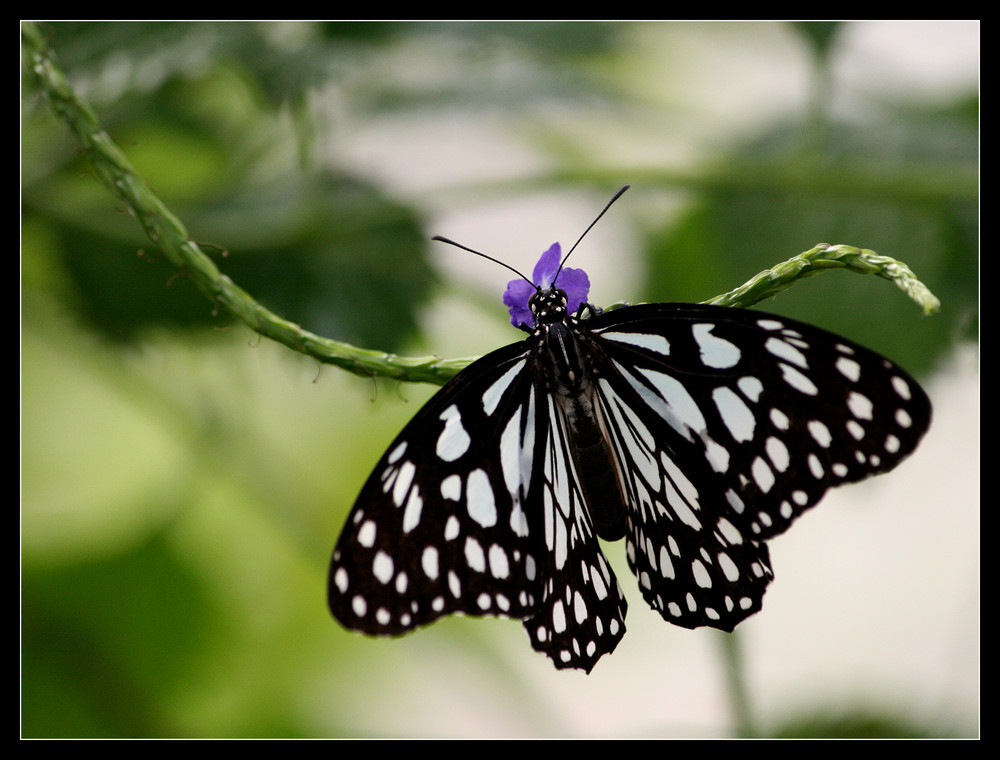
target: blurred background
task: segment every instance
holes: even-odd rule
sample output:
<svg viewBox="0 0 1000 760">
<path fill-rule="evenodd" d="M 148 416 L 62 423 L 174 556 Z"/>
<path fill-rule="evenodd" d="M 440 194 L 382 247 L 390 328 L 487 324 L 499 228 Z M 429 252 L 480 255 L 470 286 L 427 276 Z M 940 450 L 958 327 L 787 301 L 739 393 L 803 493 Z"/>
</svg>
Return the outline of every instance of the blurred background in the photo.
<svg viewBox="0 0 1000 760">
<path fill-rule="evenodd" d="M 158 254 L 135 220 L 103 186 L 22 66 L 21 201 L 21 732 L 25 737 L 724 737 L 749 728 L 766 736 L 977 736 L 979 706 L 978 97 L 980 28 L 977 23 L 648 23 L 50 23 L 41 27 L 71 82 L 139 173 L 234 281 L 278 314 L 326 337 L 405 354 L 473 357 L 519 339 L 500 301 L 509 272 L 429 238 L 443 234 L 527 271 L 552 242 L 573 243 L 620 185 L 633 185 L 574 254 L 573 265 L 589 271 L 594 303 L 707 299 L 822 241 L 870 248 L 906 262 L 944 303 L 931 318 L 887 282 L 837 271 L 810 279 L 758 308 L 815 323 L 887 354 L 921 379 L 935 403 L 935 421 L 921 448 L 894 473 L 834 492 L 770 546 L 775 575 L 761 612 L 737 630 L 747 704 L 735 706 L 720 632 L 670 627 L 643 603 L 619 543 L 604 546 L 629 601 L 628 634 L 591 674 L 557 671 L 531 645 L 517 620 L 447 619 L 400 640 L 372 640 L 344 632 L 325 610 L 328 555 L 358 491 L 385 447 L 435 388 L 358 378 L 261 339 L 211 305 Z"/>
</svg>

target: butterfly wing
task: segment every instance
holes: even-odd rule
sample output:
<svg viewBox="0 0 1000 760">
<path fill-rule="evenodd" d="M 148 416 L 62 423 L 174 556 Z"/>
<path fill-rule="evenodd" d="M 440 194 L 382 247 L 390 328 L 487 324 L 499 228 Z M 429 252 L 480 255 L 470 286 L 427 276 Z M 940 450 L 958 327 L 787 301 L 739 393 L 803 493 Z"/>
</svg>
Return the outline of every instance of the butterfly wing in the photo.
<svg viewBox="0 0 1000 760">
<path fill-rule="evenodd" d="M 557 666 L 590 669 L 603 654 L 612 651 L 624 633 L 625 604 L 618 585 L 593 536 L 571 462 L 566 455 L 564 429 L 538 381 L 531 348 L 524 342 L 495 351 L 467 367 L 427 402 L 389 448 L 362 489 L 333 553 L 327 596 L 332 613 L 345 627 L 372 635 L 401 635 L 447 614 L 492 615 L 523 619 L 534 648 L 549 655 Z"/>
<path fill-rule="evenodd" d="M 685 304 L 648 304 L 607 312 L 587 321 L 601 410 L 628 491 L 627 556 L 646 601 L 668 621 L 689 628 L 705 625 L 731 631 L 740 621 L 760 609 L 763 593 L 772 576 L 764 540 L 783 532 L 797 516 L 817 502 L 828 488 L 892 469 L 913 450 L 930 423 L 930 404 L 924 392 L 906 373 L 883 357 L 823 330 L 781 317 L 730 308 Z"/>
<path fill-rule="evenodd" d="M 600 657 L 613 651 L 624 634 L 627 605 L 617 580 L 601 550 L 570 447 L 573 442 L 567 419 L 539 376 L 537 362 L 534 392 L 542 404 L 540 427 L 544 429 L 536 455 L 537 472 L 532 479 L 526 509 L 533 518 L 533 531 L 542 542 L 538 555 L 542 563 L 543 594 L 539 608 L 524 623 L 534 648 L 547 654 L 558 668 L 579 668 L 589 673 Z"/>
<path fill-rule="evenodd" d="M 572 328 L 586 364 L 598 427 L 603 431 L 626 504 L 625 534 L 628 562 L 648 603 L 670 622 L 689 628 L 706 625 L 728 630 L 759 609 L 771 574 L 765 540 L 782 532 L 831 487 L 891 469 L 914 449 L 930 422 L 930 403 L 918 385 L 890 361 L 825 331 L 787 319 L 754 312 L 688 304 L 655 304 L 610 311 Z M 387 451 L 362 490 L 334 552 L 329 581 L 329 608 L 346 627 L 373 635 L 400 635 L 450 613 L 522 618 L 534 648 L 547 654 L 557 666 L 590 670 L 602 655 L 612 652 L 624 633 L 625 599 L 597 541 L 592 516 L 595 479 L 590 473 L 584 490 L 574 453 L 581 427 L 573 409 L 553 394 L 544 343 L 531 340 L 493 352 L 461 372 L 423 407 Z"/>
</svg>

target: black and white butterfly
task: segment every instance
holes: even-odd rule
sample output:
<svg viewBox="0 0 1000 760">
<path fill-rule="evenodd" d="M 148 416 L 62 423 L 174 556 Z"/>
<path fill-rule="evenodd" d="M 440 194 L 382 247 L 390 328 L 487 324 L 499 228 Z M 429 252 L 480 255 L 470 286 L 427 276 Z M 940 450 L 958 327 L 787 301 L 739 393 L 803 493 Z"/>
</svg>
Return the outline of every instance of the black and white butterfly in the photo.
<svg viewBox="0 0 1000 760">
<path fill-rule="evenodd" d="M 643 304 L 599 313 L 586 303 L 587 275 L 566 269 L 557 243 L 542 256 L 531 283 L 515 279 L 504 296 L 515 324 L 530 332 L 525 340 L 494 351 L 465 368 L 428 401 L 387 450 L 362 489 L 333 554 L 329 578 L 329 609 L 345 627 L 371 635 L 399 636 L 451 613 L 522 618 L 533 647 L 551 657 L 556 667 L 589 670 L 623 638 L 626 601 L 597 540 L 626 540 L 627 560 L 645 600 L 669 622 L 688 628 L 708 626 L 728 631 L 759 609 L 772 573 L 765 541 L 783 532 L 829 488 L 892 469 L 914 450 L 930 423 L 930 401 L 916 382 L 889 360 L 824 330 L 782 317 L 746 310 L 684 303 Z"/>
</svg>

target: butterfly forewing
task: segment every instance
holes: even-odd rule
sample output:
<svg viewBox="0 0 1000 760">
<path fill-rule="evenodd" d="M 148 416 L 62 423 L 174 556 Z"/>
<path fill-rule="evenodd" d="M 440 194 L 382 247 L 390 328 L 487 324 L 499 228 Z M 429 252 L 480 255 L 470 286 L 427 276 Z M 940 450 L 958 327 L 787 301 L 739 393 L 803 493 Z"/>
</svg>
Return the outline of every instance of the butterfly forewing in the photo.
<svg viewBox="0 0 1000 760">
<path fill-rule="evenodd" d="M 417 414 L 388 449 L 363 488 L 335 550 L 330 571 L 329 602 L 333 614 L 348 628 L 375 635 L 399 635 L 450 613 L 524 616 L 535 608 L 541 584 L 535 566 L 536 558 L 523 507 L 527 488 L 521 488 L 520 468 L 530 468 L 534 457 L 534 410 L 530 408 L 530 380 L 523 344 L 502 349 L 472 365 L 446 385 Z M 510 459 L 501 462 L 501 441 Z"/>
<path fill-rule="evenodd" d="M 890 469 L 911 452 L 930 422 L 930 404 L 918 385 L 890 361 L 823 330 L 782 318 L 753 312 L 685 304 L 655 304 L 609 312 L 590 321 L 590 348 L 602 406 L 609 420 L 610 441 L 626 471 L 629 494 L 627 556 L 645 599 L 669 621 L 687 627 L 708 625 L 727 630 L 758 609 L 771 572 L 764 540 L 780 533 L 830 487 Z"/>
<path fill-rule="evenodd" d="M 400 635 L 447 614 L 492 615 L 523 619 L 534 647 L 550 656 L 557 666 L 590 670 L 602 655 L 612 651 L 624 632 L 625 605 L 618 583 L 594 539 L 573 466 L 567 455 L 565 432 L 548 398 L 539 390 L 531 352 L 523 343 L 490 354 L 460 373 L 422 408 L 388 449 L 363 488 L 335 550 L 330 571 L 329 604 L 334 616 L 349 628 L 373 635 Z"/>
</svg>

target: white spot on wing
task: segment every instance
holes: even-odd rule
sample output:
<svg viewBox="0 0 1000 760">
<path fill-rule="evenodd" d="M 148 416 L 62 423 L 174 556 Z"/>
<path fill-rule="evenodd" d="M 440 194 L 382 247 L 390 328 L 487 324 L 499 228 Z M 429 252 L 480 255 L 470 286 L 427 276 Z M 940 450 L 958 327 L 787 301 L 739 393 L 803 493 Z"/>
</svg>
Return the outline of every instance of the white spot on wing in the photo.
<svg viewBox="0 0 1000 760">
<path fill-rule="evenodd" d="M 504 428 L 500 440 L 500 458 L 505 487 L 513 499 L 517 497 L 522 480 L 522 454 L 520 436 L 521 407 L 519 406 Z M 530 468 L 526 476 L 530 478 Z"/>
<path fill-rule="evenodd" d="M 787 430 L 790 422 L 789 418 L 777 408 L 772 408 L 769 413 L 770 418 L 775 427 L 781 430 Z"/>
<path fill-rule="evenodd" d="M 719 552 L 718 557 L 719 561 L 719 565 L 722 569 L 722 574 L 726 576 L 726 580 L 733 584 L 740 578 L 740 572 L 736 564 L 729 555 L 724 552 Z"/>
<path fill-rule="evenodd" d="M 652 370 L 638 368 L 640 373 L 654 386 L 653 390 L 633 376 L 619 364 L 615 363 L 616 367 L 642 397 L 655 413 L 664 419 L 680 434 L 688 440 L 693 440 L 692 430 L 700 433 L 706 429 L 705 420 L 697 404 L 681 383 L 671 376 Z"/>
<path fill-rule="evenodd" d="M 443 498 L 453 501 L 458 501 L 461 496 L 461 479 L 459 475 L 454 474 L 447 477 L 441 482 L 440 491 Z"/>
<path fill-rule="evenodd" d="M 853 359 L 845 357 L 839 357 L 835 363 L 836 368 L 848 379 L 856 383 L 860 378 L 861 367 L 859 363 Z"/>
<path fill-rule="evenodd" d="M 334 574 L 334 582 L 338 589 L 342 594 L 345 593 L 348 587 L 348 576 L 346 570 L 340 566 Z"/>
<path fill-rule="evenodd" d="M 814 396 L 818 394 L 818 390 L 814 383 L 806 376 L 793 367 L 785 363 L 781 362 L 779 364 L 783 374 L 783 378 L 789 385 L 805 394 Z"/>
<path fill-rule="evenodd" d="M 471 439 L 462 424 L 461 415 L 456 405 L 451 405 L 440 415 L 440 419 L 444 421 L 445 425 L 437 441 L 436 453 L 439 458 L 448 462 L 452 462 L 464 455 L 468 448 Z"/>
<path fill-rule="evenodd" d="M 911 393 L 909 385 L 904 379 L 898 376 L 893 376 L 891 380 L 894 389 L 900 397 L 906 400 L 910 400 L 912 394 Z"/>
<path fill-rule="evenodd" d="M 766 462 L 760 457 L 756 457 L 751 466 L 752 474 L 755 481 L 762 492 L 767 493 L 774 484 L 775 480 L 773 472 Z"/>
<path fill-rule="evenodd" d="M 469 474 L 466 491 L 466 507 L 469 514 L 474 520 L 484 527 L 491 527 L 497 523 L 497 512 L 494 494 L 488 476 L 484 470 L 476 469 Z"/>
<path fill-rule="evenodd" d="M 382 551 L 378 551 L 374 557 L 372 570 L 374 575 L 381 583 L 386 584 L 392 579 L 394 571 L 394 565 L 390 556 Z"/>
<path fill-rule="evenodd" d="M 661 545 L 659 552 L 659 563 L 661 575 L 665 578 L 671 579 L 675 578 L 675 571 L 673 565 L 666 547 Z"/>
<path fill-rule="evenodd" d="M 714 389 L 712 395 L 719 413 L 733 437 L 737 442 L 753 440 L 755 425 L 755 419 L 753 414 L 740 397 L 728 387 L 724 386 Z"/>
<path fill-rule="evenodd" d="M 565 610 L 561 601 L 556 601 L 553 606 L 552 615 L 553 630 L 557 633 L 560 633 L 566 630 Z"/>
<path fill-rule="evenodd" d="M 394 464 L 402 455 L 405 451 L 407 447 L 406 441 L 403 441 L 396 446 L 388 456 L 387 460 L 389 464 Z"/>
<path fill-rule="evenodd" d="M 481 545 L 471 536 L 466 539 L 464 550 L 466 561 L 469 567 L 479 572 L 484 572 L 486 568 L 486 559 Z"/>
<path fill-rule="evenodd" d="M 408 494 L 415 472 L 415 467 L 411 461 L 405 461 L 400 467 L 393 488 L 392 499 L 396 506 L 402 506 Z"/>
<path fill-rule="evenodd" d="M 662 335 L 639 333 L 634 333 L 611 331 L 602 333 L 602 337 L 621 343 L 625 343 L 647 349 L 663 355 L 670 355 L 670 345 L 668 340 Z"/>
<path fill-rule="evenodd" d="M 758 378 L 751 376 L 746 376 L 741 378 L 737 381 L 737 385 L 750 401 L 757 402 L 763 391 L 763 384 Z"/>
<path fill-rule="evenodd" d="M 767 340 L 765 344 L 765 349 L 778 358 L 783 359 L 803 369 L 808 369 L 808 365 L 804 355 L 797 349 L 784 340 L 773 337 Z"/>
<path fill-rule="evenodd" d="M 727 472 L 730 462 L 730 454 L 727 449 L 710 438 L 706 435 L 703 435 L 703 441 L 706 447 L 706 457 L 713 469 L 717 472 Z"/>
<path fill-rule="evenodd" d="M 490 547 L 488 555 L 491 574 L 496 578 L 508 578 L 510 570 L 508 556 L 505 550 L 497 544 L 494 544 Z"/>
<path fill-rule="evenodd" d="M 432 580 L 436 580 L 439 573 L 439 561 L 438 552 L 436 548 L 432 546 L 428 546 L 424 550 L 421 557 L 421 565 L 424 572 L 427 577 Z"/>
<path fill-rule="evenodd" d="M 667 476 L 664 485 L 670 508 L 679 519 L 697 530 L 703 526 L 692 510 L 700 509 L 699 496 L 695 487 L 671 458 L 665 452 L 660 455 Z"/>
<path fill-rule="evenodd" d="M 780 472 L 784 472 L 788 467 L 790 463 L 790 459 L 788 450 L 784 443 L 776 437 L 770 436 L 767 440 L 765 446 L 768 456 L 775 468 Z"/>
<path fill-rule="evenodd" d="M 509 387 L 516 375 L 520 372 L 526 362 L 522 359 L 514 364 L 509 370 L 489 387 L 483 395 L 482 402 L 484 410 L 488 416 L 492 415 L 496 408 L 505 390 Z"/>
<path fill-rule="evenodd" d="M 352 609 L 358 617 L 362 617 L 366 614 L 367 608 L 367 604 L 364 598 L 360 596 L 355 596 L 352 600 Z"/>
<path fill-rule="evenodd" d="M 368 520 L 359 529 L 357 539 L 360 544 L 370 549 L 374 544 L 376 536 L 376 527 L 373 521 Z"/>
<path fill-rule="evenodd" d="M 857 392 L 852 392 L 848 398 L 848 406 L 855 418 L 861 419 L 872 420 L 873 404 L 867 397 Z"/>
<path fill-rule="evenodd" d="M 832 436 L 827 426 L 822 422 L 818 420 L 812 420 L 807 423 L 807 428 L 815 441 L 823 448 L 828 448 L 832 441 Z"/>
<path fill-rule="evenodd" d="M 712 580 L 710 575 L 701 560 L 695 559 L 692 563 L 692 569 L 695 581 L 698 586 L 704 588 L 711 588 L 712 584 Z M 695 609 L 693 606 L 692 611 Z"/>
<path fill-rule="evenodd" d="M 423 500 L 420 495 L 419 488 L 415 486 L 411 491 L 404 512 L 402 528 L 404 532 L 408 533 L 414 529 L 419 523 L 422 511 Z"/>
<path fill-rule="evenodd" d="M 736 345 L 724 339 L 712 335 L 711 331 L 716 325 L 705 323 L 692 326 L 693 336 L 700 349 L 702 362 L 709 367 L 721 369 L 733 367 L 740 361 L 741 351 Z"/>
</svg>

